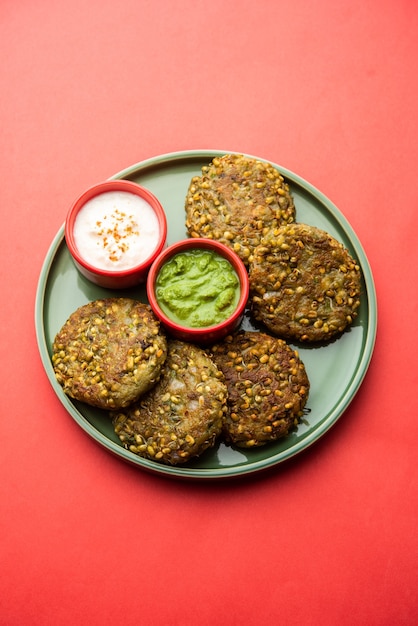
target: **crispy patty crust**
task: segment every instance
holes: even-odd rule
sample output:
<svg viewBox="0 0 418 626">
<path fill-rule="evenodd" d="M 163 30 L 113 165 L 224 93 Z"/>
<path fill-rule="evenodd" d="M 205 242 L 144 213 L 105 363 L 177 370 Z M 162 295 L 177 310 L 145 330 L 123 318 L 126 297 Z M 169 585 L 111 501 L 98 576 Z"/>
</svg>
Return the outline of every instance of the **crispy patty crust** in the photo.
<svg viewBox="0 0 418 626">
<path fill-rule="evenodd" d="M 224 419 L 224 434 L 226 441 L 238 447 L 247 448 L 264 445 L 285 436 L 299 421 L 308 397 L 310 384 L 305 368 L 297 353 L 281 339 L 262 333 L 250 331 L 240 331 L 234 335 L 228 336 L 226 340 L 212 347 L 212 357 L 225 376 L 228 393 L 228 412 Z"/>
<path fill-rule="evenodd" d="M 166 357 L 167 345 L 165 335 L 161 332 L 159 322 L 148 305 L 126 298 L 108 298 L 94 301 L 78 308 L 69 318 L 56 336 L 53 345 L 52 361 L 57 380 L 62 386 L 66 394 L 73 398 L 103 409 L 117 409 L 128 405 L 135 401 L 157 382 Z"/>
<path fill-rule="evenodd" d="M 344 331 L 355 319 L 360 302 L 361 275 L 359 266 L 345 247 L 328 233 L 316 227 L 304 224 L 296 223 L 280 228 L 267 234 L 256 250 L 249 270 L 250 286 L 250 301 L 255 319 L 264 323 L 268 330 L 274 334 L 283 338 L 314 342 L 328 340 Z"/>
<path fill-rule="evenodd" d="M 207 354 L 200 348 L 191 344 L 172 339 L 168 341 L 168 353 L 161 377 L 156 386 L 145 395 L 133 406 L 115 415 L 113 421 L 115 432 L 127 449 L 140 456 L 170 465 L 183 464 L 213 446 L 222 429 L 223 415 L 226 410 L 226 399 L 227 391 L 222 374 Z"/>
<path fill-rule="evenodd" d="M 216 157 L 209 165 L 202 168 L 202 175 L 193 177 L 188 190 L 185 206 L 186 212 L 186 226 L 190 237 L 203 237 L 218 240 L 233 249 L 240 257 L 244 263 L 248 264 L 255 246 L 259 244 L 261 235 L 271 228 L 295 221 L 295 207 L 288 185 L 275 167 L 268 163 L 241 155 L 228 154 L 221 157 Z"/>
</svg>

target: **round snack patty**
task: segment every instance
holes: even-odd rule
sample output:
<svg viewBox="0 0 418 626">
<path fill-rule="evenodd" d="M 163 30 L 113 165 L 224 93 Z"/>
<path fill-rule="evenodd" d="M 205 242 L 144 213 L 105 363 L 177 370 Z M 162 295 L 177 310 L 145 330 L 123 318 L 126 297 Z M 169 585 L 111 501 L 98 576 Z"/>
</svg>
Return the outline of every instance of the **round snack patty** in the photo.
<svg viewBox="0 0 418 626">
<path fill-rule="evenodd" d="M 262 333 L 250 331 L 241 331 L 236 334 L 227 337 L 225 341 L 212 347 L 212 357 L 225 376 L 228 392 L 228 412 L 224 419 L 224 432 L 226 440 L 237 447 L 246 448 L 263 445 L 285 436 L 298 423 L 309 395 L 310 384 L 304 366 L 297 353 L 281 339 Z"/>
<path fill-rule="evenodd" d="M 129 405 L 155 384 L 158 379 L 166 357 L 167 345 L 165 335 L 160 332 L 160 324 L 148 305 L 128 298 L 109 298 L 91 302 L 77 309 L 69 318 L 56 336 L 53 345 L 52 361 L 57 379 L 67 395 L 90 405 L 105 409 L 117 409 Z"/>
<path fill-rule="evenodd" d="M 261 236 L 271 228 L 295 221 L 295 208 L 289 187 L 277 169 L 268 163 L 241 155 L 228 154 L 221 157 L 217 157 L 207 166 L 202 167 L 202 175 L 193 177 L 189 187 L 185 202 L 187 231 L 191 237 L 203 237 L 217 240 L 233 249 L 240 257 L 244 263 L 248 264 L 255 246 L 259 244 Z"/>
<path fill-rule="evenodd" d="M 133 406 L 115 415 L 113 419 L 114 430 L 125 447 L 137 455 L 169 465 L 183 464 L 191 458 L 199 455 L 212 446 L 222 431 L 223 415 L 226 410 L 226 399 L 227 391 L 222 374 L 208 355 L 200 348 L 191 344 L 172 339 L 168 341 L 168 353 L 161 377 L 157 385 L 144 396 Z"/>
<path fill-rule="evenodd" d="M 264 237 L 262 243 L 256 250 L 249 270 L 250 286 L 250 301 L 255 319 L 264 323 L 269 331 L 281 337 L 303 341 L 323 341 L 343 332 L 353 321 L 357 314 L 356 310 L 360 303 L 361 279 L 360 268 L 343 245 L 326 232 L 316 227 L 304 224 L 296 223 L 280 228 Z"/>
</svg>

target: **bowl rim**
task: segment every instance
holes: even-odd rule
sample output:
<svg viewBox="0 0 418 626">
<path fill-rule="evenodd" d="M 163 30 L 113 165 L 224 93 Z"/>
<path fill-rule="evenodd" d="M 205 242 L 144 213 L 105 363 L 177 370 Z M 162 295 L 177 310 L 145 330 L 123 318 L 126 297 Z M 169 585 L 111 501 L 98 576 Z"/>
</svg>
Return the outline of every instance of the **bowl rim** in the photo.
<svg viewBox="0 0 418 626">
<path fill-rule="evenodd" d="M 148 189 L 133 181 L 123 180 L 107 180 L 93 185 L 84 190 L 71 204 L 67 214 L 64 226 L 65 241 L 71 255 L 78 264 L 91 273 L 99 276 L 112 278 L 127 277 L 147 269 L 163 249 L 167 238 L 167 219 L 163 206 L 157 197 Z M 102 269 L 88 262 L 80 253 L 77 247 L 74 236 L 74 226 L 76 218 L 80 211 L 87 202 L 95 197 L 110 191 L 119 191 L 133 193 L 146 201 L 154 211 L 158 220 L 159 230 L 158 240 L 152 252 L 139 264 L 123 270 Z"/>
<path fill-rule="evenodd" d="M 249 282 L 248 271 L 240 257 L 230 248 L 219 241 L 207 238 L 191 238 L 183 239 L 172 244 L 163 250 L 155 259 L 152 264 L 147 277 L 146 287 L 148 300 L 151 307 L 155 314 L 166 327 L 180 333 L 187 333 L 194 337 L 202 337 L 209 332 L 223 331 L 241 317 L 248 302 L 249 294 Z M 162 266 L 171 258 L 177 254 L 189 249 L 207 249 L 218 253 L 230 263 L 236 272 L 240 283 L 240 295 L 239 300 L 232 314 L 221 322 L 212 325 L 201 327 L 193 327 L 179 324 L 166 315 L 159 305 L 155 292 L 155 281 Z"/>
</svg>

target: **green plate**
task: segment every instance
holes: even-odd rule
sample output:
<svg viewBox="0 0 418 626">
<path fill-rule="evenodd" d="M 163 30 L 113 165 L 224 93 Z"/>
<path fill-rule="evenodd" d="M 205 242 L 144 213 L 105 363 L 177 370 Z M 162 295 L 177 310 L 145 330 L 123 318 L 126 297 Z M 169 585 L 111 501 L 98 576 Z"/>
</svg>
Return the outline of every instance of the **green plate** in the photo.
<svg viewBox="0 0 418 626">
<path fill-rule="evenodd" d="M 295 201 L 297 221 L 317 226 L 328 232 L 343 243 L 360 264 L 363 275 L 363 292 L 358 317 L 350 329 L 330 344 L 318 347 L 294 344 L 304 362 L 311 384 L 306 416 L 296 430 L 278 442 L 257 449 L 238 450 L 221 443 L 184 467 L 170 467 L 141 458 L 124 449 L 115 435 L 107 413 L 72 400 L 66 396 L 56 381 L 51 363 L 51 347 L 56 333 L 75 309 L 91 300 L 112 296 L 128 296 L 147 301 L 144 288 L 115 292 L 97 287 L 83 278 L 75 268 L 65 243 L 63 225 L 54 239 L 44 261 L 37 290 L 35 318 L 37 337 L 41 358 L 52 387 L 71 417 L 95 441 L 121 459 L 145 470 L 170 477 L 200 479 L 215 479 L 249 475 L 279 464 L 305 450 L 324 435 L 341 416 L 356 394 L 368 369 L 374 347 L 377 323 L 377 310 L 374 283 L 368 260 L 354 231 L 339 210 L 319 191 L 300 177 L 280 166 L 274 165 L 279 169 L 289 184 Z M 167 214 L 168 226 L 168 244 L 186 237 L 184 203 L 191 177 L 200 173 L 201 167 L 227 151 L 204 150 L 170 153 L 143 161 L 116 174 L 111 178 L 132 180 L 150 189 L 160 200 Z M 245 316 L 242 327 L 248 330 L 253 329 L 250 317 Z"/>
</svg>

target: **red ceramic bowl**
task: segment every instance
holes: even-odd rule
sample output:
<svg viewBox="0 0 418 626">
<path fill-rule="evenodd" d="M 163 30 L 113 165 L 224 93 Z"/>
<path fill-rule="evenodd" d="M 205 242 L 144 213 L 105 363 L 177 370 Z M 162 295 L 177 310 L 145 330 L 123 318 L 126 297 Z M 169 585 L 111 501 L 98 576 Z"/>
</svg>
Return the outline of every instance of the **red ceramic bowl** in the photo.
<svg viewBox="0 0 418 626">
<path fill-rule="evenodd" d="M 247 270 L 238 255 L 222 243 L 213 240 L 201 238 L 189 238 L 173 244 L 160 253 L 153 263 L 149 272 L 147 280 L 147 294 L 150 305 L 154 313 L 159 319 L 170 336 L 181 340 L 206 345 L 212 344 L 220 340 L 236 329 L 242 321 L 249 294 L 249 282 Z M 232 313 L 225 319 L 216 324 L 199 327 L 191 327 L 172 319 L 167 312 L 163 311 L 159 303 L 156 293 L 156 282 L 159 274 L 164 265 L 172 259 L 175 255 L 194 250 L 208 250 L 218 254 L 228 261 L 237 274 L 239 281 L 239 293 L 238 302 Z"/>
<path fill-rule="evenodd" d="M 128 288 L 145 281 L 150 267 L 152 263 L 165 246 L 167 233 L 166 215 L 159 201 L 150 191 L 131 181 L 123 180 L 111 180 L 94 185 L 79 196 L 71 206 L 68 212 L 65 224 L 65 240 L 74 262 L 80 273 L 92 282 L 102 287 L 113 289 Z M 78 220 L 76 232 L 75 225 L 82 209 L 91 201 L 96 202 L 96 211 L 102 211 L 107 221 L 102 222 L 109 226 L 110 213 L 116 214 L 118 221 L 113 222 L 112 229 L 98 231 L 95 225 L 95 234 L 83 241 L 80 237 L 91 230 L 90 226 L 83 229 Z M 125 244 L 125 248 L 129 250 L 130 259 L 126 259 L 125 267 L 105 267 L 91 257 L 91 252 L 95 254 L 98 246 L 101 254 L 110 249 L 108 233 L 110 232 L 114 246 Z M 132 197 L 126 194 L 133 194 L 141 200 L 140 206 L 135 208 L 138 213 L 138 218 L 144 220 L 144 228 L 140 224 L 139 231 L 149 229 L 145 222 L 153 221 L 154 225 L 153 233 L 143 234 L 144 240 L 140 242 L 140 237 L 128 239 L 128 235 L 137 227 L 130 221 L 132 210 Z M 143 249 L 139 252 L 141 258 L 137 256 L 136 245 L 141 245 Z M 109 254 L 105 261 L 111 265 Z M 101 224 L 99 217 L 93 224 Z M 113 198 L 111 208 L 108 198 Z"/>
</svg>

